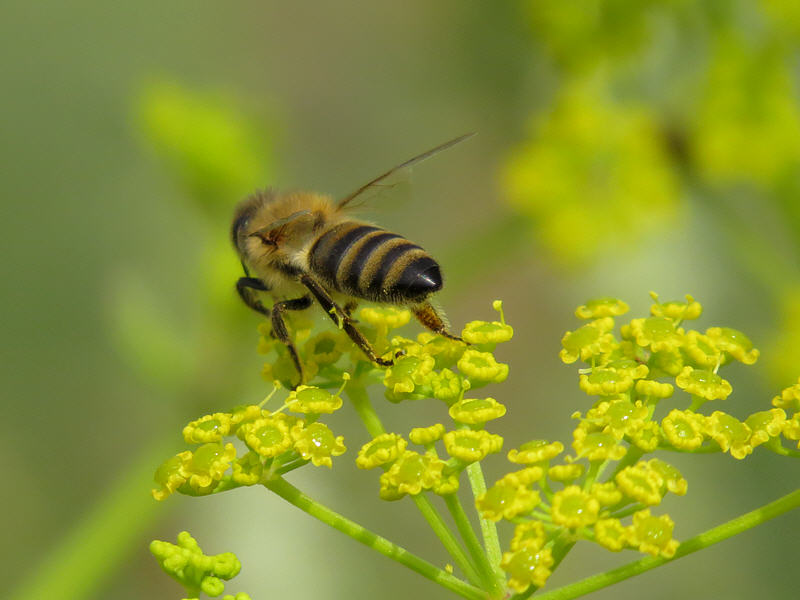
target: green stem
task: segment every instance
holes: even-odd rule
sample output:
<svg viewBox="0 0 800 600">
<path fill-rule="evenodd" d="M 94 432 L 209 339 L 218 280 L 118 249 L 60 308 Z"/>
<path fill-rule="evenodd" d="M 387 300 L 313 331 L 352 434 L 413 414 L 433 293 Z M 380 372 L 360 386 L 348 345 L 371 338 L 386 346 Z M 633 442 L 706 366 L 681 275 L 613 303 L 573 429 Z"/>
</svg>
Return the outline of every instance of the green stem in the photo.
<svg viewBox="0 0 800 600">
<path fill-rule="evenodd" d="M 465 582 L 395 544 L 315 501 L 285 480 L 279 477 L 264 483 L 266 487 L 288 502 L 315 518 L 380 553 L 465 598 L 472 600 L 485 600 L 486 594 L 481 590 Z"/>
<path fill-rule="evenodd" d="M 680 544 L 673 558 L 654 557 L 649 556 L 604 573 L 598 574 L 538 596 L 542 600 L 568 600 L 582 596 L 619 582 L 717 543 L 743 532 L 800 506 L 800 488 L 777 500 L 700 534 Z"/>
<path fill-rule="evenodd" d="M 417 507 L 454 561 L 471 582 L 477 585 L 480 584 L 481 580 L 474 566 L 470 562 L 454 535 L 427 497 L 423 493 L 412 496 Z M 364 385 L 359 380 L 351 380 L 346 388 L 347 395 L 370 435 L 375 437 L 386 432 L 372 405 Z"/>
<path fill-rule="evenodd" d="M 420 512 L 459 568 L 466 576 L 472 584 L 479 586 L 483 583 L 480 575 L 467 556 L 456 538 L 428 497 L 423 492 L 412 496 L 412 498 Z"/>
<path fill-rule="evenodd" d="M 453 493 L 444 496 L 447 507 L 473 560 L 477 565 L 487 590 L 492 590 L 494 594 L 501 596 L 505 586 L 497 579 L 484 550 L 480 543 L 457 494 Z"/>
<path fill-rule="evenodd" d="M 479 513 L 479 519 L 484 545 L 489 562 L 497 580 L 504 580 L 504 576 L 500 568 L 501 556 L 501 551 L 496 526 L 494 522 L 484 518 Z M 479 462 L 473 462 L 466 469 L 471 488 L 475 499 L 486 492 L 486 485 L 483 473 Z"/>
<path fill-rule="evenodd" d="M 360 381 L 355 380 L 351 380 L 346 387 L 346 393 L 358 415 L 362 421 L 370 435 L 376 437 L 384 433 L 385 430 L 380 420 L 371 403 L 365 387 Z"/>
<path fill-rule="evenodd" d="M 632 445 L 629 446 L 626 454 L 617 464 L 613 472 L 606 481 L 611 481 L 625 468 L 634 464 L 643 456 L 644 452 L 636 446 Z"/>
<path fill-rule="evenodd" d="M 596 480 L 602 473 L 608 462 L 607 460 L 595 460 L 590 462 L 590 466 L 584 481 L 583 490 L 587 492 L 589 491 Z"/>
</svg>

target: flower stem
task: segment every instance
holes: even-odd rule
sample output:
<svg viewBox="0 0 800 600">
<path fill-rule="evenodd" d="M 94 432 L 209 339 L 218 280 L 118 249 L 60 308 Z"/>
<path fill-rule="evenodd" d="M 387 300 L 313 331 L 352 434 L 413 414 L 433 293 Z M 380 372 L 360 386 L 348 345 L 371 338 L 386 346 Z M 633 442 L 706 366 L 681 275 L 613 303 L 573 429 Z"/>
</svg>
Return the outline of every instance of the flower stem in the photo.
<svg viewBox="0 0 800 600">
<path fill-rule="evenodd" d="M 315 518 L 380 553 L 461 596 L 470 600 L 485 600 L 486 594 L 481 590 L 465 582 L 395 544 L 308 497 L 298 489 L 282 478 L 276 477 L 264 483 L 266 487 L 288 502 Z"/>
<path fill-rule="evenodd" d="M 447 507 L 473 560 L 477 565 L 487 590 L 492 590 L 495 595 L 502 596 L 504 586 L 502 582 L 497 579 L 484 550 L 480 543 L 457 494 L 453 493 L 444 496 Z"/>
<path fill-rule="evenodd" d="M 428 497 L 423 492 L 412 497 L 417 507 L 445 548 L 460 569 L 474 585 L 481 585 L 482 580 L 478 572 L 467 556 L 456 538 Z"/>
<path fill-rule="evenodd" d="M 421 493 L 412 497 L 417 507 L 456 564 L 472 583 L 478 585 L 481 581 L 477 571 L 468 558 L 453 533 L 425 494 Z M 349 382 L 346 393 L 367 430 L 374 438 L 386 431 L 372 405 L 363 383 L 355 379 Z"/>
<path fill-rule="evenodd" d="M 346 393 L 357 413 L 370 435 L 376 437 L 386 432 L 370 401 L 368 394 L 363 384 L 359 380 L 351 379 L 346 389 Z"/>
<path fill-rule="evenodd" d="M 504 576 L 499 566 L 501 561 L 501 551 L 496 527 L 495 523 L 479 515 L 479 519 L 484 545 L 489 562 L 495 574 L 495 578 L 504 581 Z M 479 462 L 474 462 L 467 466 L 466 470 L 472 491 L 475 498 L 486 492 L 486 485 L 483 473 Z"/>
<path fill-rule="evenodd" d="M 800 506 L 800 488 L 764 506 L 709 530 L 681 543 L 673 558 L 654 557 L 649 556 L 610 571 L 592 576 L 577 582 L 537 596 L 542 600 L 568 600 L 582 596 L 629 578 L 715 544 L 765 522 Z"/>
</svg>

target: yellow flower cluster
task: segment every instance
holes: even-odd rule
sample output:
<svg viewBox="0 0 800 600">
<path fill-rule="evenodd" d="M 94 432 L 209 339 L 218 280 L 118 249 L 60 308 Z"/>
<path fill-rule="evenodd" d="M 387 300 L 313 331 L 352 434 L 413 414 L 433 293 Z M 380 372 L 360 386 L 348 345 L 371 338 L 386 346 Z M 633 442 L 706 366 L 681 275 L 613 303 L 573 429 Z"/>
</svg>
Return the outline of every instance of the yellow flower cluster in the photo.
<svg viewBox="0 0 800 600">
<path fill-rule="evenodd" d="M 184 440 L 190 444 L 201 444 L 197 449 L 180 452 L 160 465 L 154 476 L 158 488 L 151 490 L 155 499 L 162 500 L 175 492 L 190 495 L 204 495 L 234 487 L 253 485 L 266 482 L 270 477 L 310 462 L 315 466 L 332 466 L 332 458 L 345 452 L 343 437 L 334 435 L 327 425 L 316 421 L 320 414 L 333 412 L 342 406 L 341 394 L 344 384 L 336 394 L 311 386 L 300 386 L 289 394 L 282 409 L 270 412 L 259 405 L 236 406 L 230 413 L 216 413 L 204 416 L 188 424 L 183 431 Z M 248 450 L 238 457 L 234 443 L 225 442 L 225 437 L 235 436 Z M 284 409 L 304 415 L 303 417 L 285 414 Z"/>
<path fill-rule="evenodd" d="M 563 336 L 561 358 L 566 365 L 582 361 L 588 367 L 578 370 L 579 388 L 596 401 L 586 412 L 572 415 L 578 422 L 573 432 L 572 454 L 555 463 L 564 448 L 561 443 L 533 440 L 507 452 L 508 461 L 526 466 L 501 478 L 475 501 L 483 518 L 491 520 L 512 520 L 516 525 L 515 536 L 500 565 L 510 577 L 509 585 L 518 592 L 544 585 L 552 565 L 552 547 L 559 537 L 590 540 L 613 552 L 633 548 L 647 554 L 669 558 L 675 555 L 679 543 L 673 539 L 674 522 L 666 515 L 651 515 L 651 508 L 660 505 L 666 494 L 684 495 L 689 485 L 676 468 L 664 460 L 642 456 L 657 449 L 687 452 L 699 450 L 725 452 L 741 460 L 760 445 L 785 454 L 779 439 L 800 440 L 800 382 L 784 390 L 773 401 L 774 408 L 757 412 L 742 420 L 718 410 L 705 415 L 697 410 L 706 402 L 724 400 L 732 393 L 732 386 L 718 371 L 732 360 L 751 365 L 758 357 L 758 351 L 744 334 L 731 328 L 711 327 L 702 332 L 684 326 L 702 315 L 702 306 L 692 297 L 666 303 L 651 293 L 654 301 L 648 317 L 635 318 L 621 325 L 615 334 L 616 319 L 627 312 L 629 305 L 617 299 L 603 298 L 585 303 L 574 313 L 587 323 Z M 670 408 L 658 415 L 659 405 L 672 398 L 678 389 L 690 408 Z M 621 462 L 604 480 L 600 476 L 611 461 Z M 462 400 L 451 406 L 451 414 L 472 401 Z M 488 415 L 491 401 L 482 401 Z"/>
</svg>

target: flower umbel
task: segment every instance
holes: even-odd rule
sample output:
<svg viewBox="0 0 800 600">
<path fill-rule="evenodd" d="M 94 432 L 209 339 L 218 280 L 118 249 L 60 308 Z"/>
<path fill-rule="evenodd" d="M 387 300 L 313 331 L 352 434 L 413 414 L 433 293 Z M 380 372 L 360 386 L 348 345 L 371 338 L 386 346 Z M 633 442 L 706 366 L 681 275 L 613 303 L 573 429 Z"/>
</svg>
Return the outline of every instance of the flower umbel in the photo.
<svg viewBox="0 0 800 600">
<path fill-rule="evenodd" d="M 369 340 L 395 363 L 386 369 L 368 362 L 341 331 L 313 335 L 310 327 L 304 332 L 308 341 L 297 349 L 302 363 L 310 365 L 307 382 L 288 391 L 276 411 L 265 408 L 281 388 L 278 383 L 264 401 L 202 416 L 184 427 L 183 440 L 193 447 L 166 460 L 156 471 L 154 497 L 161 500 L 176 492 L 196 496 L 261 485 L 328 524 L 472 600 L 531 594 L 531 586 L 542 587 L 575 542 L 584 541 L 613 552 L 629 549 L 668 559 L 675 556 L 678 546 L 669 514 L 654 515 L 666 494 L 686 495 L 689 482 L 662 456 L 669 452 L 725 453 L 742 460 L 759 448 L 783 455 L 800 454 L 783 444 L 800 442 L 800 383 L 784 389 L 768 406 L 741 419 L 721 411 L 701 412 L 709 401 L 726 399 L 734 386 L 719 373 L 732 360 L 750 365 L 759 354 L 745 334 L 728 328 L 685 331 L 680 324 L 702 317 L 703 307 L 688 294 L 685 301 L 660 302 L 655 294 L 651 315 L 616 324 L 629 308 L 622 300 L 607 298 L 585 302 L 575 314 L 586 323 L 563 336 L 560 357 L 565 364 L 584 363 L 576 371 L 578 387 L 590 397 L 579 410 L 573 410 L 572 446 L 566 455 L 564 443 L 532 438 L 507 451 L 508 469 L 487 490 L 481 466 L 502 450 L 504 438 L 493 431 L 509 408 L 497 399 L 474 394 L 474 388 L 504 382 L 510 370 L 493 356 L 495 346 L 512 338 L 499 302 L 494 303 L 501 321 L 472 321 L 463 329 L 464 342 L 424 331 L 415 340 L 388 334 L 411 318 L 406 310 L 366 308 L 359 313 Z M 371 435 L 363 440 L 355 461 L 359 469 L 378 469 L 381 500 L 414 502 L 453 558 L 454 567 L 441 570 L 305 496 L 283 477 L 306 465 L 333 467 L 333 458 L 345 453 L 345 443 L 322 419 L 337 411 L 340 418 L 350 409 L 357 413 Z M 225 562 L 202 556 L 191 538 L 179 538 L 179 546 L 153 543 L 178 578 L 186 565 L 202 574 L 189 592 L 221 593 Z M 367 384 L 381 384 L 389 402 L 434 400 L 429 408 L 439 415 L 410 428 L 408 436 L 386 432 L 367 391 Z M 457 493 L 463 484 L 471 488 L 485 544 L 479 540 Z M 501 549 L 494 523 L 511 522 L 514 534 Z M 287 358 L 285 348 L 268 347 L 279 356 L 266 370 L 276 375 Z M 443 519 L 432 499 L 449 510 L 451 519 Z M 543 396 L 533 389 L 528 400 L 538 402 Z M 438 421 L 447 413 L 451 425 Z M 459 538 L 448 528 L 455 523 Z"/>
</svg>

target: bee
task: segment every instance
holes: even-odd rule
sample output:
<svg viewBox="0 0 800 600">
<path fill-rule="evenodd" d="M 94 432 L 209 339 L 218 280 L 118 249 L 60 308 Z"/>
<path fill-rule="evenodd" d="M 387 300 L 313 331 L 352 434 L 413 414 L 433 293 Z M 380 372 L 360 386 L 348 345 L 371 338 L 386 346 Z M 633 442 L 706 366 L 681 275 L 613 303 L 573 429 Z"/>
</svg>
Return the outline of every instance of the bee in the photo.
<svg viewBox="0 0 800 600">
<path fill-rule="evenodd" d="M 230 236 L 244 268 L 244 275 L 236 283 L 236 291 L 247 306 L 269 318 L 274 336 L 287 347 L 299 375 L 300 383 L 304 381 L 302 364 L 285 322 L 285 312 L 307 310 L 316 301 L 373 363 L 383 366 L 392 366 L 393 360 L 378 356 L 351 316 L 360 300 L 408 307 L 420 323 L 429 330 L 455 340 L 461 339 L 450 333 L 444 316 L 431 304 L 429 297 L 443 287 L 443 278 L 439 264 L 423 248 L 401 236 L 351 216 L 348 211 L 352 201 L 366 192 L 377 188 L 392 175 L 466 139 L 474 134 L 467 134 L 429 150 L 387 171 L 338 201 L 329 196 L 308 192 L 283 193 L 270 189 L 256 192 L 242 201 L 235 210 Z M 276 300 L 270 309 L 259 300 L 259 292 L 270 292 Z"/>
</svg>

